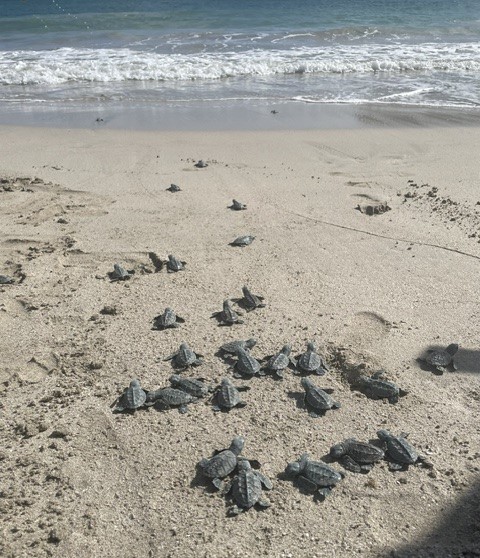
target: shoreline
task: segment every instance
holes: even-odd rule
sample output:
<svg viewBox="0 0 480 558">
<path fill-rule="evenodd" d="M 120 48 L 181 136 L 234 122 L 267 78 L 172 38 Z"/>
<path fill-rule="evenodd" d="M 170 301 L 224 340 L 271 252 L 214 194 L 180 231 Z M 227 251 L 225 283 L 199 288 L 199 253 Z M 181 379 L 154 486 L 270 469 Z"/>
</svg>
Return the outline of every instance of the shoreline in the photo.
<svg viewBox="0 0 480 558">
<path fill-rule="evenodd" d="M 125 103 L 91 106 L 42 105 L 25 108 L 6 104 L 0 105 L 0 126 L 42 127 L 55 128 L 169 131 L 189 132 L 202 131 L 264 131 L 303 130 L 399 128 L 480 127 L 480 109 L 463 107 L 429 107 L 405 105 L 365 104 L 325 104 L 319 103 L 259 101 L 230 101 L 193 102 L 161 105 L 140 104 L 132 106 Z"/>
</svg>

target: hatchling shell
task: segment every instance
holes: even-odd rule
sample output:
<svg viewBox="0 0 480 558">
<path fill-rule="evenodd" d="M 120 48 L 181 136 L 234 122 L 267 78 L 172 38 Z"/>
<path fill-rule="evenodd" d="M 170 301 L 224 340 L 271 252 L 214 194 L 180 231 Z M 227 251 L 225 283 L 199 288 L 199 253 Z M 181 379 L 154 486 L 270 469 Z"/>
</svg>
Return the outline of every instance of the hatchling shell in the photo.
<svg viewBox="0 0 480 558">
<path fill-rule="evenodd" d="M 231 354 L 236 354 L 238 348 L 249 349 L 253 348 L 257 342 L 255 338 L 251 338 L 244 341 L 242 340 L 236 340 L 226 343 L 220 347 L 220 350 L 226 353 Z"/>
<path fill-rule="evenodd" d="M 329 370 L 328 366 L 321 356 L 321 355 L 316 352 L 316 347 L 313 342 L 309 342 L 307 346 L 307 351 L 298 356 L 296 360 L 294 359 L 293 361 L 298 369 L 305 372 L 314 372 L 318 375 L 323 375 Z"/>
<path fill-rule="evenodd" d="M 169 380 L 171 384 L 174 388 L 179 389 L 196 398 L 203 398 L 208 395 L 212 388 L 207 384 L 203 381 L 198 379 L 192 378 L 183 378 L 177 374 L 170 376 Z"/>
<path fill-rule="evenodd" d="M 146 403 L 147 395 L 145 391 L 141 387 L 139 380 L 135 379 L 131 381 L 129 386 L 120 397 L 117 401 L 114 407 L 114 411 L 121 412 L 125 410 L 134 410 L 142 406 Z"/>
<path fill-rule="evenodd" d="M 233 408 L 237 406 L 244 406 L 247 404 L 241 400 L 240 394 L 238 389 L 234 385 L 229 378 L 223 378 L 220 386 L 215 395 L 214 400 L 214 405 L 213 407 L 216 412 L 223 409 L 228 410 Z"/>
<path fill-rule="evenodd" d="M 344 475 L 336 471 L 332 467 L 321 461 L 316 461 L 310 460 L 309 454 L 305 453 L 296 461 L 288 464 L 285 473 L 289 476 L 296 476 L 301 483 L 311 487 L 313 490 L 318 492 L 319 496 L 325 497 L 336 484 L 341 481 Z"/>
<path fill-rule="evenodd" d="M 261 372 L 261 365 L 249 352 L 242 348 L 238 348 L 236 354 L 238 359 L 234 367 L 236 373 L 244 374 L 248 376 L 252 376 Z"/>
<path fill-rule="evenodd" d="M 169 328 L 175 328 L 179 327 L 179 323 L 184 323 L 185 321 L 182 317 L 178 316 L 172 309 L 167 307 L 164 311 L 163 314 L 159 315 L 154 318 L 154 328 L 161 330 Z"/>
<path fill-rule="evenodd" d="M 8 276 L 2 275 L 0 275 L 0 285 L 12 284 L 15 282 L 14 279 Z"/>
<path fill-rule="evenodd" d="M 237 465 L 238 457 L 243 449 L 245 441 L 243 437 L 238 436 L 233 439 L 229 448 L 221 451 L 209 459 L 203 458 L 198 464 L 204 475 L 212 480 L 213 483 L 216 488 L 221 488 L 221 480 L 233 472 Z"/>
<path fill-rule="evenodd" d="M 255 237 L 251 235 L 245 235 L 243 236 L 237 237 L 237 238 L 229 244 L 232 246 L 238 246 L 243 247 L 249 245 L 254 241 Z"/>
<path fill-rule="evenodd" d="M 242 512 L 247 510 L 258 504 L 262 507 L 268 507 L 272 504 L 263 496 L 263 486 L 268 489 L 272 489 L 272 484 L 270 480 L 262 474 L 257 471 L 253 471 L 247 459 L 241 459 L 238 463 L 238 473 L 233 480 L 231 487 L 232 496 L 235 504 L 229 511 L 229 515 L 237 515 Z"/>
<path fill-rule="evenodd" d="M 376 446 L 364 442 L 360 442 L 352 438 L 333 446 L 330 450 L 330 454 L 333 458 L 338 459 L 347 470 L 354 472 L 365 472 L 371 469 L 374 463 L 379 461 L 384 458 L 384 451 Z"/>
<path fill-rule="evenodd" d="M 306 392 L 304 400 L 306 405 L 310 410 L 310 416 L 317 417 L 323 414 L 328 410 L 334 408 L 340 408 L 340 403 L 336 402 L 327 392 L 316 386 L 307 378 L 302 378 L 301 383 Z"/>
<path fill-rule="evenodd" d="M 403 433 L 396 437 L 385 430 L 378 430 L 377 435 L 384 444 L 387 458 L 392 461 L 390 468 L 397 469 L 416 463 L 421 458 L 417 452 L 413 447 L 406 439 L 407 435 Z"/>
</svg>

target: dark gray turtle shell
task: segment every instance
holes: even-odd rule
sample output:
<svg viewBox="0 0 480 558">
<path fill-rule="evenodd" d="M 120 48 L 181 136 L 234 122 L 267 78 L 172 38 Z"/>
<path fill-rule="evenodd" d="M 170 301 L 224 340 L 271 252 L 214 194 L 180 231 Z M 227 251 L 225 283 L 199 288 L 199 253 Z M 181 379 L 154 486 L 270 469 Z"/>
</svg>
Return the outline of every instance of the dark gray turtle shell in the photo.
<svg viewBox="0 0 480 558">
<path fill-rule="evenodd" d="M 241 399 L 240 394 L 238 390 L 234 385 L 229 378 L 223 378 L 220 386 L 215 396 L 215 403 L 218 408 L 223 409 L 230 409 L 240 405 L 244 405 L 244 403 Z"/>
<path fill-rule="evenodd" d="M 382 399 L 384 398 L 389 399 L 390 402 L 395 403 L 397 402 L 400 395 L 400 388 L 394 383 L 383 379 L 384 373 L 383 371 L 379 371 L 370 377 L 364 376 L 360 376 L 358 383 L 360 389 L 369 397 L 376 399 Z M 406 392 L 402 392 L 403 396 Z"/>
<path fill-rule="evenodd" d="M 240 373 L 244 374 L 248 376 L 252 376 L 256 374 L 260 371 L 261 366 L 259 362 L 248 352 L 245 349 L 239 348 L 236 353 L 238 359 L 235 365 L 235 370 Z"/>
<path fill-rule="evenodd" d="M 232 354 L 236 354 L 238 348 L 246 349 L 250 349 L 254 347 L 257 343 L 256 339 L 252 338 L 244 341 L 242 340 L 237 340 L 229 342 L 221 346 L 220 350 L 226 353 Z"/>
<path fill-rule="evenodd" d="M 343 478 L 341 474 L 325 463 L 321 461 L 314 461 L 309 459 L 309 455 L 305 453 L 295 462 L 289 463 L 286 469 L 286 474 L 290 476 L 294 475 L 296 476 L 300 475 L 319 487 L 328 487 L 333 486 Z"/>
<path fill-rule="evenodd" d="M 307 406 L 316 411 L 321 413 L 332 408 L 339 408 L 340 404 L 335 401 L 330 395 L 320 388 L 316 386 L 307 378 L 302 378 L 301 383 L 305 390 L 305 402 Z"/>
<path fill-rule="evenodd" d="M 120 412 L 126 410 L 133 410 L 138 408 L 142 406 L 146 403 L 147 395 L 145 391 L 141 388 L 139 380 L 135 379 L 130 382 L 129 388 L 127 388 L 119 399 L 114 408 L 114 410 Z"/>
<path fill-rule="evenodd" d="M 190 349 L 186 343 L 182 343 L 178 351 L 168 356 L 163 360 L 173 360 L 173 366 L 176 368 L 183 369 L 189 366 L 197 366 L 203 363 L 198 357 L 200 356 Z"/>
<path fill-rule="evenodd" d="M 269 360 L 266 366 L 267 369 L 278 373 L 282 371 L 288 367 L 290 363 L 290 357 L 291 349 L 290 345 L 284 345 L 281 351 L 272 356 Z"/>
<path fill-rule="evenodd" d="M 159 402 L 167 406 L 183 406 L 196 400 L 188 393 L 182 390 L 168 387 L 153 391 L 148 392 L 146 398 L 148 404 Z"/>
<path fill-rule="evenodd" d="M 233 198 L 232 205 L 228 207 L 230 208 L 237 211 L 244 210 L 248 209 L 246 208 L 248 207 L 244 204 L 240 202 Z"/>
<path fill-rule="evenodd" d="M 178 322 L 184 322 L 185 320 L 177 315 L 172 309 L 167 307 L 163 314 L 159 315 L 154 318 L 154 327 L 157 329 L 174 328 L 178 327 Z"/>
<path fill-rule="evenodd" d="M 351 457 L 356 463 L 363 464 L 371 464 L 380 461 L 384 456 L 384 451 L 376 446 L 364 442 L 360 442 L 354 439 L 347 439 L 341 443 L 333 446 L 330 451 L 331 457 L 338 458 L 345 456 Z"/>
<path fill-rule="evenodd" d="M 12 284 L 14 283 L 14 279 L 8 276 L 2 275 L 0 275 L 0 285 Z"/>
<path fill-rule="evenodd" d="M 195 167 L 200 168 L 204 168 L 208 167 L 208 163 L 202 160 L 199 160 L 198 162 L 194 164 Z"/>
<path fill-rule="evenodd" d="M 435 367 L 439 367 L 443 368 L 453 364 L 453 357 L 457 352 L 459 348 L 458 344 L 451 344 L 444 350 L 438 349 L 432 350 L 426 355 L 425 360 L 430 365 Z"/>
<path fill-rule="evenodd" d="M 240 471 L 233 481 L 232 490 L 233 499 L 239 508 L 248 509 L 254 506 L 262 498 L 262 482 L 260 477 L 252 470 L 247 460 L 241 461 L 242 466 Z"/>
<path fill-rule="evenodd" d="M 177 185 L 172 183 L 169 188 L 165 189 L 173 193 L 181 191 L 181 188 Z"/>
<path fill-rule="evenodd" d="M 230 243 L 233 246 L 238 246 L 243 247 L 249 245 L 254 241 L 255 237 L 251 235 L 245 235 L 243 236 L 237 237 L 235 240 Z"/>
<path fill-rule="evenodd" d="M 245 285 L 242 289 L 243 294 L 243 298 L 241 301 L 243 305 L 248 311 L 252 310 L 256 308 L 262 308 L 266 306 L 262 301 L 263 297 L 262 296 L 253 294 Z"/>
<path fill-rule="evenodd" d="M 211 317 L 213 318 L 217 318 L 219 322 L 220 322 L 226 325 L 241 324 L 245 323 L 239 318 L 239 313 L 234 311 L 230 300 L 226 299 L 223 303 L 223 310 L 220 312 L 213 313 Z"/>
<path fill-rule="evenodd" d="M 244 439 L 241 437 L 237 437 L 233 439 L 229 448 L 221 451 L 209 459 L 204 458 L 199 462 L 199 466 L 202 470 L 205 476 L 212 479 L 221 479 L 233 472 L 237 465 L 238 458 L 244 446 Z"/>
<path fill-rule="evenodd" d="M 191 378 L 183 378 L 180 376 L 175 374 L 168 379 L 174 388 L 179 389 L 196 398 L 202 398 L 207 396 L 211 390 L 209 386 L 203 381 L 197 379 Z"/>
<path fill-rule="evenodd" d="M 130 273 L 126 270 L 119 264 L 115 262 L 113 272 L 110 272 L 109 275 L 112 282 L 115 281 L 122 281 L 130 279 L 131 277 Z"/>
<path fill-rule="evenodd" d="M 314 372 L 319 375 L 324 375 L 328 371 L 328 367 L 321 356 L 316 352 L 316 347 L 314 343 L 310 342 L 307 346 L 307 351 L 299 356 L 296 363 L 297 367 L 298 368 L 306 372 Z"/>
<path fill-rule="evenodd" d="M 185 268 L 186 262 L 181 261 L 173 255 L 169 254 L 171 255 L 168 255 L 168 260 L 166 263 L 167 267 L 167 271 L 171 272 L 175 272 L 183 270 Z"/>
<path fill-rule="evenodd" d="M 384 442 L 386 449 L 386 453 L 388 458 L 397 463 L 407 465 L 413 464 L 417 462 L 419 458 L 419 456 L 417 452 L 402 435 L 398 436 L 394 436 L 385 430 L 379 430 L 377 434 L 380 440 Z"/>
</svg>

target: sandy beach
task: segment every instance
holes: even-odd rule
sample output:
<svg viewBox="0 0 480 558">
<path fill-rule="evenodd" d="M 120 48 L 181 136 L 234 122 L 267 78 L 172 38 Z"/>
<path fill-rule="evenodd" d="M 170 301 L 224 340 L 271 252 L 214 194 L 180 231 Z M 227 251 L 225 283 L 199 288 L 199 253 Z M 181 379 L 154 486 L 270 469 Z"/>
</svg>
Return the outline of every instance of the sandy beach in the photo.
<svg viewBox="0 0 480 558">
<path fill-rule="evenodd" d="M 479 271 L 480 267 L 480 127 L 379 127 L 369 129 L 171 132 L 1 126 L 0 175 L 0 272 L 16 281 L 0 287 L 0 465 L 1 557 L 255 557 L 296 558 L 353 557 L 480 557 L 479 495 L 480 443 Z M 253 355 L 261 359 L 290 342 L 296 355 L 313 339 L 332 367 L 324 377 L 310 376 L 320 387 L 330 388 L 342 407 L 315 419 L 304 409 L 300 378 L 287 371 L 282 382 L 270 376 L 234 381 L 251 389 L 242 394 L 247 406 L 216 414 L 204 401 L 191 405 L 187 414 L 150 408 L 130 414 L 114 414 L 110 406 L 135 377 L 149 390 L 166 386 L 173 367 L 162 360 L 185 342 L 204 356 L 205 364 L 183 374 L 216 383 L 233 373 L 215 353 L 224 342 L 257 337 Z M 409 434 L 409 441 L 432 465 L 392 473 L 383 460 L 367 474 L 348 473 L 322 503 L 280 474 L 305 451 L 318 461 L 327 455 L 331 446 L 345 439 L 372 440 L 380 428 Z M 227 500 L 209 489 L 195 467 L 200 459 L 228 446 L 235 435 L 245 436 L 244 456 L 258 460 L 275 487 L 267 494 L 273 506 L 227 518 Z M 358 362 L 369 372 L 384 368 L 388 378 L 409 393 L 396 404 L 368 398 L 350 385 Z M 240 298 L 244 284 L 265 298 L 266 307 L 243 315 L 244 324 L 221 328 L 211 317 L 227 298 Z M 416 360 L 432 347 L 443 347 L 458 342 L 457 371 L 438 375 Z M 148 253 L 173 254 L 188 263 L 184 272 L 156 272 Z M 169 305 L 186 320 L 178 329 L 152 330 L 153 319 Z M 116 261 L 135 273 L 129 282 L 109 282 L 108 275 Z M 387 204 L 390 210 L 377 216 L 358 211 L 358 206 Z M 244 249 L 228 246 L 233 239 L 248 233 L 256 240 Z M 246 212 L 227 209 L 233 197 L 248 205 Z M 173 194 L 165 189 L 177 183 L 183 191 Z M 193 167 L 200 158 L 209 164 L 204 170 Z M 105 306 L 115 307 L 115 315 L 101 313 Z"/>
</svg>

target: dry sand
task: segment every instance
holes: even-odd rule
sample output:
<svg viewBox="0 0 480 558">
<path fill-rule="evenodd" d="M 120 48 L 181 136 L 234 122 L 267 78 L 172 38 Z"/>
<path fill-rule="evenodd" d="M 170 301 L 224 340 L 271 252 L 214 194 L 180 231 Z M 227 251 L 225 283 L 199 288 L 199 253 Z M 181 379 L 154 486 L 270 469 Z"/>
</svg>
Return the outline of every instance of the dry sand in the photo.
<svg viewBox="0 0 480 558">
<path fill-rule="evenodd" d="M 92 557 L 381 557 L 480 557 L 479 488 L 480 449 L 479 372 L 480 179 L 479 174 L 480 128 L 395 129 L 282 132 L 169 133 L 12 128 L 1 128 L 0 274 L 14 275 L 16 284 L 0 287 L 0 349 L 1 409 L 0 480 L 1 556 L 12 558 L 45 556 Z M 214 352 L 227 340 L 257 336 L 254 356 L 270 355 L 288 341 L 298 354 L 310 339 L 316 340 L 333 365 L 331 373 L 313 381 L 333 391 L 343 407 L 315 420 L 299 402 L 299 378 L 288 372 L 283 383 L 270 377 L 236 381 L 252 388 L 243 395 L 248 406 L 217 415 L 204 403 L 191 406 L 188 415 L 151 409 L 131 414 L 113 414 L 110 405 L 135 376 L 149 389 L 166 385 L 172 367 L 161 360 L 185 341 L 205 356 L 205 365 L 185 374 L 215 381 L 231 373 Z M 349 474 L 322 504 L 278 475 L 305 450 L 318 460 L 343 438 L 372 439 L 379 428 L 408 432 L 415 447 L 429 458 L 434 469 L 416 467 L 394 474 L 382 462 L 367 475 Z M 227 446 L 236 433 L 246 437 L 245 455 L 262 462 L 262 471 L 274 480 L 271 508 L 227 519 L 225 499 L 204 488 L 194 468 L 199 459 Z M 409 394 L 396 405 L 368 399 L 348 386 L 349 368 L 340 364 L 340 356 L 365 362 L 370 370 L 380 367 Z M 247 314 L 245 324 L 222 329 L 210 317 L 228 297 L 240 296 L 244 283 L 266 298 L 267 307 Z M 458 372 L 435 375 L 415 360 L 428 348 L 459 342 Z M 154 273 L 147 252 L 172 253 L 189 263 L 180 274 Z M 152 331 L 152 319 L 169 305 L 187 320 L 180 329 Z M 129 282 L 109 282 L 107 275 L 116 261 L 137 272 Z M 388 203 L 392 211 L 370 217 L 355 208 L 374 199 Z M 240 234 L 255 234 L 255 243 L 241 250 L 227 244 Z M 226 208 L 234 197 L 249 205 L 247 211 L 234 212 Z M 200 158 L 210 162 L 206 169 L 195 169 L 192 163 Z M 105 304 L 116 307 L 117 315 L 100 314 Z M 173 182 L 183 190 L 175 195 L 164 191 Z"/>
</svg>

